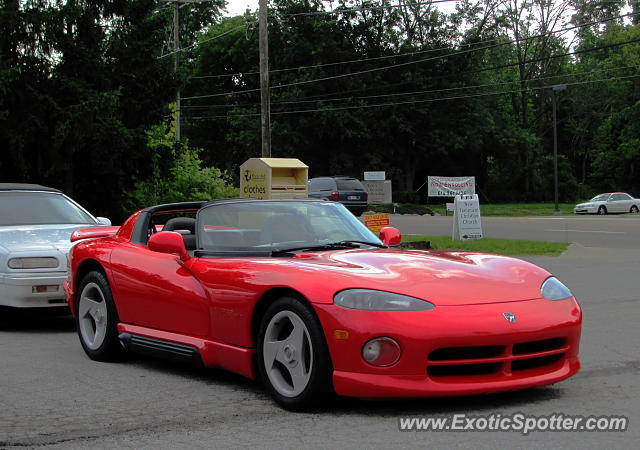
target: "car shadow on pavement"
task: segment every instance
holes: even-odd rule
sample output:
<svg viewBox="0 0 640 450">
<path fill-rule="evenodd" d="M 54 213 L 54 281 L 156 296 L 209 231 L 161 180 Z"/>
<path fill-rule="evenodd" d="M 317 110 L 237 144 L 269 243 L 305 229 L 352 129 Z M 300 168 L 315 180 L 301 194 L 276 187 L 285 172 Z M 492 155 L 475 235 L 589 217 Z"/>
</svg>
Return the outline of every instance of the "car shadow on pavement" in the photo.
<svg viewBox="0 0 640 450">
<path fill-rule="evenodd" d="M 471 412 L 478 414 L 495 411 L 499 409 L 525 409 L 531 405 L 554 400 L 564 396 L 563 388 L 552 386 L 492 394 L 455 397 L 442 397 L 411 399 L 373 400 L 342 397 L 332 394 L 324 405 L 310 412 L 323 414 L 350 415 L 374 414 L 383 417 L 394 417 L 429 414 L 445 414 Z M 147 370 L 182 377 L 208 385 L 224 387 L 236 391 L 243 391 L 254 397 L 256 402 L 270 402 L 269 396 L 260 380 L 251 380 L 242 376 L 223 370 L 184 363 L 179 363 L 135 353 L 128 353 L 123 356 L 123 362 L 136 365 Z"/>
<path fill-rule="evenodd" d="M 0 332 L 24 332 L 29 333 L 33 332 L 58 333 L 74 332 L 76 328 L 74 319 L 68 308 L 41 308 L 13 310 L 4 308 L 0 310 Z"/>
<path fill-rule="evenodd" d="M 329 408 L 335 413 L 348 415 L 365 413 L 378 415 L 382 417 L 405 417 L 413 415 L 435 414 L 470 413 L 478 414 L 495 411 L 499 409 L 524 409 L 529 405 L 557 399 L 563 396 L 563 388 L 548 386 L 547 387 L 535 388 L 501 393 L 455 397 L 438 397 L 414 399 L 378 400 L 355 399 L 343 397 L 339 397 Z"/>
</svg>

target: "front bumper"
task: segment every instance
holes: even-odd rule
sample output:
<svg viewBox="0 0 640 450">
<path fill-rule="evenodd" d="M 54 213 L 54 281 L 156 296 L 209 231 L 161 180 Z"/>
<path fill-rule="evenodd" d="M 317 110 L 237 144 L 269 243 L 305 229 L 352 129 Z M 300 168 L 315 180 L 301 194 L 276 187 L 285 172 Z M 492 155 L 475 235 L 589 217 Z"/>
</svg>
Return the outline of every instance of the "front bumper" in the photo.
<svg viewBox="0 0 640 450">
<path fill-rule="evenodd" d="M 593 206 L 585 206 L 581 207 L 574 207 L 574 213 L 577 214 L 596 214 L 597 212 L 597 208 Z"/>
<path fill-rule="evenodd" d="M 67 276 L 66 272 L 61 272 L 39 273 L 34 272 L 30 273 L 20 273 L 0 274 L 0 305 L 21 308 L 54 307 L 66 307 L 65 297 L 63 287 L 63 283 Z M 50 292 L 34 292 L 35 286 L 50 286 Z"/>
<path fill-rule="evenodd" d="M 418 312 L 381 312 L 348 310 L 332 305 L 314 305 L 324 329 L 334 368 L 333 381 L 336 392 L 341 395 L 365 398 L 388 398 L 468 395 L 515 390 L 552 384 L 573 376 L 580 368 L 578 352 L 582 318 L 580 308 L 574 299 L 553 302 L 548 300 L 539 299 L 527 301 L 475 305 L 440 307 L 430 311 Z M 391 337 L 400 344 L 402 351 L 399 361 L 390 367 L 374 367 L 365 362 L 361 356 L 362 348 L 369 339 L 382 336 Z M 347 330 L 349 339 L 336 339 L 333 330 Z M 517 318 L 516 323 L 510 323 L 503 317 L 503 312 L 513 312 Z"/>
</svg>

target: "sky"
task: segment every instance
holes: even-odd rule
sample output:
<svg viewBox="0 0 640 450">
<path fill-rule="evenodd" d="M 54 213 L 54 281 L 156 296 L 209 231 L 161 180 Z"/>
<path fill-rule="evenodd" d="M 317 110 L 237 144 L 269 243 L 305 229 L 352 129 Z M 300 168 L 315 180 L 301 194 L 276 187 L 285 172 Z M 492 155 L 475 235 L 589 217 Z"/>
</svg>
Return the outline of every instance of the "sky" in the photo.
<svg viewBox="0 0 640 450">
<path fill-rule="evenodd" d="M 243 14 L 248 6 L 251 11 L 256 10 L 258 7 L 259 0 L 227 0 L 227 15 L 232 16 Z"/>
<path fill-rule="evenodd" d="M 233 16 L 243 14 L 248 6 L 251 11 L 257 10 L 258 6 L 259 0 L 227 0 L 227 9 L 228 13 L 225 15 Z M 452 12 L 455 8 L 455 2 L 452 2 L 450 7 L 446 4 L 440 5 L 440 9 L 441 9 L 445 12 Z"/>
</svg>

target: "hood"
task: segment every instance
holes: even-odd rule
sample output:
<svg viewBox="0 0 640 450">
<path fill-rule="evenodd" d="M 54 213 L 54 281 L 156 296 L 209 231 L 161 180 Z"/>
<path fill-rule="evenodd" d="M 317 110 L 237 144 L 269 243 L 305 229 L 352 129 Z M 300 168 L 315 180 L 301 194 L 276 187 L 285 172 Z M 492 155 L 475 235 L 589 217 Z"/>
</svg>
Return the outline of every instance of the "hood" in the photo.
<svg viewBox="0 0 640 450">
<path fill-rule="evenodd" d="M 447 306 L 518 301 L 541 298 L 540 288 L 543 281 L 551 274 L 545 270 L 528 262 L 514 258 L 497 255 L 466 252 L 403 250 L 384 249 L 386 250 L 351 250 L 310 254 L 304 253 L 296 255 L 295 259 L 306 266 L 313 265 L 331 266 L 338 276 L 330 282 L 340 290 L 350 288 L 367 288 L 388 291 L 423 299 L 438 305 Z"/>
<path fill-rule="evenodd" d="M 0 245 L 11 252 L 26 251 L 45 249 L 55 249 L 67 253 L 72 245 L 70 238 L 72 233 L 79 228 L 86 228 L 88 224 L 78 225 L 71 224 L 69 225 L 44 225 L 22 226 L 12 226 L 0 227 Z"/>
</svg>

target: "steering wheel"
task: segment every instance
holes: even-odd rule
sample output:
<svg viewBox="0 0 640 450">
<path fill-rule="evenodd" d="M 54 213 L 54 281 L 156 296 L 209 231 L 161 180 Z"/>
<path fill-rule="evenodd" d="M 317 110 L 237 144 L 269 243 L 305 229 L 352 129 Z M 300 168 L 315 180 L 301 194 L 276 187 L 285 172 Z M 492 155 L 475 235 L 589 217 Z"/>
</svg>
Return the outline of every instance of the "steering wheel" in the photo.
<svg viewBox="0 0 640 450">
<path fill-rule="evenodd" d="M 325 240 L 325 239 L 333 241 L 340 241 L 349 237 L 346 233 L 342 230 L 331 229 L 317 236 L 318 241 L 319 240 Z"/>
</svg>

